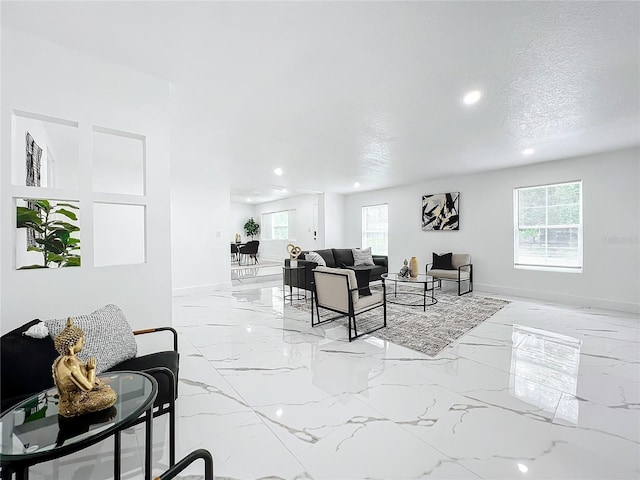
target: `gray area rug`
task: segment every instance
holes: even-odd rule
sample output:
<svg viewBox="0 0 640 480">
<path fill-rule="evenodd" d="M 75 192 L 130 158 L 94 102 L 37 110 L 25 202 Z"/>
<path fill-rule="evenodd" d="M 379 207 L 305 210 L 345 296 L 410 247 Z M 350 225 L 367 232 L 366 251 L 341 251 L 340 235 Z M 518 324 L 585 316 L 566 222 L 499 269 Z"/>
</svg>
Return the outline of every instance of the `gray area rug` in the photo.
<svg viewBox="0 0 640 480">
<path fill-rule="evenodd" d="M 508 301 L 471 294 L 461 296 L 436 290 L 437 304 L 426 307 L 426 312 L 422 312 L 422 297 L 398 292 L 398 297 L 392 300 L 401 303 L 415 303 L 418 298 L 421 306 L 409 306 L 387 303 L 387 327 L 376 331 L 371 335 L 434 357 L 441 352 L 444 348 L 493 315 L 509 303 Z M 356 316 L 359 331 L 364 331 L 381 324 L 383 318 L 382 307 Z M 297 309 L 309 312 L 310 302 L 299 302 L 292 305 Z M 320 309 L 321 319 L 335 318 L 337 313 Z M 346 316 L 343 320 L 335 320 L 347 322 Z"/>
</svg>

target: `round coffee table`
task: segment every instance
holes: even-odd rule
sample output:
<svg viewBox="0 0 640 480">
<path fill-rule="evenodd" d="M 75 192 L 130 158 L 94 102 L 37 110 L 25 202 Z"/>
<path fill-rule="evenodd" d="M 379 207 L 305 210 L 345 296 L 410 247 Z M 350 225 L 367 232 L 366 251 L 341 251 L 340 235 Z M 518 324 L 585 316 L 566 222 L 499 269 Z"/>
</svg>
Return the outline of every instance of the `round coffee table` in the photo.
<svg viewBox="0 0 640 480">
<path fill-rule="evenodd" d="M 0 441 L 0 463 L 2 467 L 2 480 L 10 479 L 14 472 L 18 480 L 27 479 L 29 466 L 70 454 L 97 443 L 114 434 L 114 479 L 120 480 L 120 432 L 135 424 L 140 415 L 145 414 L 146 437 L 145 448 L 145 480 L 151 480 L 152 430 L 153 406 L 157 393 L 157 384 L 154 378 L 144 373 L 136 372 L 111 372 L 98 376 L 102 381 L 112 387 L 118 395 L 115 405 L 109 409 L 71 418 L 65 418 L 58 414 L 58 393 L 55 387 L 33 396 L 5 412 L 0 419 L 1 436 Z"/>
<path fill-rule="evenodd" d="M 426 306 L 436 305 L 437 301 L 434 294 L 436 285 L 439 281 L 430 275 L 420 274 L 416 277 L 402 277 L 395 273 L 386 273 L 381 275 L 382 283 L 394 282 L 394 287 L 393 292 L 387 288 L 387 303 L 392 303 L 409 306 L 423 306 L 423 310 L 426 311 Z M 401 294 L 412 295 L 418 295 L 422 296 L 422 302 L 418 303 L 402 302 L 397 300 L 398 290 L 398 284 L 411 287 L 401 292 Z M 430 302 L 427 304 L 427 292 L 431 291 Z"/>
</svg>

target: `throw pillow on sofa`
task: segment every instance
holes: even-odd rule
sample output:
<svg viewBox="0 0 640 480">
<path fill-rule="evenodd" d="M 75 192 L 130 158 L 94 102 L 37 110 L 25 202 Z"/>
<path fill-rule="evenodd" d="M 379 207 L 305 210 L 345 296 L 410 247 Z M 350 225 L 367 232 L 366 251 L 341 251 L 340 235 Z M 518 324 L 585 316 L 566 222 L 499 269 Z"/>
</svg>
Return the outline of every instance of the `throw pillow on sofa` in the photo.
<svg viewBox="0 0 640 480">
<path fill-rule="evenodd" d="M 97 364 L 96 372 L 100 373 L 124 361 L 135 357 L 137 353 L 137 346 L 132 329 L 120 308 L 111 304 L 101 308 L 87 315 L 72 316 L 73 323 L 84 331 L 85 337 L 84 346 L 78 356 L 85 364 L 90 357 L 95 357 Z M 49 336 L 53 339 L 65 328 L 67 317 L 58 319 L 51 319 L 44 322 L 49 331 Z"/>
<path fill-rule="evenodd" d="M 326 266 L 326 263 L 323 257 L 321 256 L 316 252 L 310 252 L 306 254 L 305 255 L 305 260 L 308 261 L 314 262 L 318 264 L 318 266 Z"/>
<path fill-rule="evenodd" d="M 371 265 L 371 266 L 375 265 L 373 260 L 371 251 L 371 247 L 364 249 L 352 249 L 352 252 L 354 260 L 354 266 L 362 266 Z"/>
</svg>

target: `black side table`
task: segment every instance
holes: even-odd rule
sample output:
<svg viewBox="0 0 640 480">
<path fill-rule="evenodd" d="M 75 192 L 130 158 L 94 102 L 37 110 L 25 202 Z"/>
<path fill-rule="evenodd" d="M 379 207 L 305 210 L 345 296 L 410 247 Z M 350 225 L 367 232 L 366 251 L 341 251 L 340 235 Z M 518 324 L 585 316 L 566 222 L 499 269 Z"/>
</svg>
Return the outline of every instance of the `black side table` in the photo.
<svg viewBox="0 0 640 480">
<path fill-rule="evenodd" d="M 292 305 L 293 300 L 307 300 L 306 277 L 305 266 L 283 266 L 283 294 L 284 304 L 288 299 Z M 286 294 L 286 287 L 285 282 L 288 277 L 289 281 L 289 294 Z M 294 276 L 295 274 L 296 285 L 293 285 Z M 304 297 L 300 292 L 301 288 L 304 292 Z M 294 287 L 296 288 L 296 293 L 292 292 Z"/>
<path fill-rule="evenodd" d="M 30 466 L 71 454 L 99 442 L 112 435 L 114 436 L 114 480 L 120 480 L 121 458 L 121 431 L 135 424 L 140 415 L 145 414 L 145 480 L 151 480 L 153 413 L 153 406 L 157 393 L 157 384 L 154 378 L 142 372 L 114 372 L 100 375 L 99 378 L 114 389 L 118 395 L 116 404 L 109 409 L 72 418 L 65 418 L 58 414 L 58 404 L 57 389 L 53 388 L 31 397 L 5 412 L 0 419 L 1 427 L 0 450 L 0 464 L 2 468 L 2 480 L 9 480 L 15 472 L 17 480 L 28 480 L 28 470 Z"/>
</svg>

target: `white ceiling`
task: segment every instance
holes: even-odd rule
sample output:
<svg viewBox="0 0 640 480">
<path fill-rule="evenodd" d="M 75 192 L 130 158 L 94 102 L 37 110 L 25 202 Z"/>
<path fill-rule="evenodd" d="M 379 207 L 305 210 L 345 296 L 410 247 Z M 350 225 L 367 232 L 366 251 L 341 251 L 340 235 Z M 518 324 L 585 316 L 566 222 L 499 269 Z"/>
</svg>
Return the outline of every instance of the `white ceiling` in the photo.
<svg viewBox="0 0 640 480">
<path fill-rule="evenodd" d="M 636 2 L 90 2 L 2 2 L 2 24 L 50 39 L 55 42 L 171 80 L 177 88 L 196 94 L 207 114 L 196 121 L 206 122 L 216 158 L 226 158 L 235 172 L 232 191 L 240 201 L 251 195 L 254 202 L 310 191 L 353 192 L 356 181 L 364 191 L 445 176 L 551 160 L 640 144 L 640 4 Z M 472 108 L 461 103 L 465 92 L 479 88 L 484 97 Z M 281 178 L 272 174 L 275 166 L 285 169 Z M 521 154 L 529 146 L 536 151 L 529 157 Z M 274 192 L 274 188 L 287 188 L 288 193 Z"/>
</svg>

